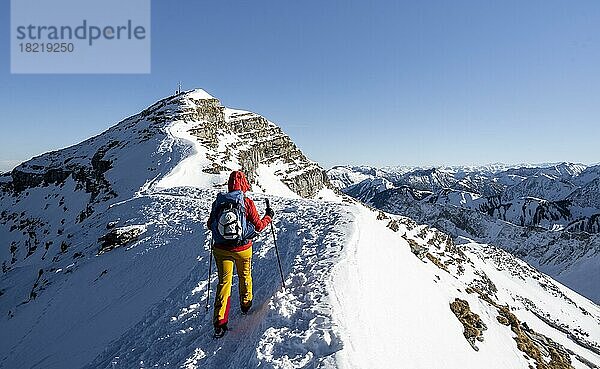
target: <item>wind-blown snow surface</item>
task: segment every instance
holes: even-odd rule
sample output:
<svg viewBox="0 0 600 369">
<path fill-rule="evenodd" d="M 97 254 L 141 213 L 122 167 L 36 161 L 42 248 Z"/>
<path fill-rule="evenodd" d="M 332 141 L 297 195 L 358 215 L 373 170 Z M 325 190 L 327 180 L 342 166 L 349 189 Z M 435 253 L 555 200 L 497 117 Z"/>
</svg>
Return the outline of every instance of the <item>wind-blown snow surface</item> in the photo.
<svg viewBox="0 0 600 369">
<path fill-rule="evenodd" d="M 267 228 L 254 244 L 253 272 L 255 298 L 251 315 L 241 317 L 234 278 L 230 332 L 220 340 L 212 339 L 212 307 L 206 311 L 209 256 L 209 238 L 204 226 L 210 204 L 226 179 L 227 173 L 210 174 L 198 170 L 207 159 L 208 149 L 187 132 L 200 122 L 174 121 L 165 123 L 157 135 L 130 148 L 129 155 L 106 173 L 119 196 L 80 223 L 66 224 L 60 234 L 71 235 L 71 251 L 43 254 L 41 248 L 19 262 L 0 279 L 0 368 L 243 368 L 252 367 L 275 368 L 524 368 L 533 363 L 518 350 L 512 330 L 498 322 L 496 309 L 473 293 L 467 293 L 467 286 L 488 289 L 490 296 L 500 304 L 509 304 L 514 315 L 570 352 L 575 369 L 600 365 L 600 307 L 492 246 L 465 241 L 456 247 L 446 242 L 441 233 L 401 217 L 380 214 L 330 190 L 322 189 L 314 199 L 302 199 L 288 193 L 276 174 L 280 162 L 258 167 L 256 182 L 269 195 L 276 213 L 274 224 L 287 288 L 282 291 L 273 240 Z M 2 209 L 35 212 L 45 217 L 44 202 L 65 195 L 65 207 L 50 215 L 57 223 L 81 202 L 85 203 L 71 179 L 61 187 L 53 185 L 28 189 L 27 200 L 2 197 Z M 456 297 L 466 300 L 487 326 L 476 352 L 463 336 L 463 327 L 448 306 Z M 139 238 L 124 246 L 98 254 L 98 239 L 114 227 L 139 230 Z M 138 132 L 117 129 L 110 130 L 124 143 Z M 44 271 L 34 299 L 27 299 L 40 269 Z M 266 194 L 251 194 L 262 213 Z M 412 250 L 416 244 L 431 255 L 422 260 Z M 85 145 L 70 151 L 75 158 Z M 193 93 L 193 98 L 206 98 L 201 91 Z M 214 292 L 216 272 L 209 277 Z M 3 248 L 2 260 L 11 258 Z"/>
</svg>

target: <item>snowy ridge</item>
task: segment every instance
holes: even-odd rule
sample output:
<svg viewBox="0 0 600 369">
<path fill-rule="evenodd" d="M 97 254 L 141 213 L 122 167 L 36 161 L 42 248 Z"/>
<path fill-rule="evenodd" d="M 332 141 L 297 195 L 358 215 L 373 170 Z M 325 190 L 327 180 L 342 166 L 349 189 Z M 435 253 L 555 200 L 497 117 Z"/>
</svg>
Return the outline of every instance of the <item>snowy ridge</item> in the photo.
<svg viewBox="0 0 600 369">
<path fill-rule="evenodd" d="M 319 167 L 304 156 L 276 125 L 253 113 L 229 110 L 201 90 L 168 97 L 98 136 L 71 148 L 42 156 L 21 165 L 1 187 L 0 239 L 8 246 L 0 251 L 4 269 L 0 281 L 0 368 L 129 368 L 133 367 L 198 368 L 390 368 L 390 363 L 412 368 L 526 368 L 561 363 L 568 368 L 593 368 L 600 365 L 600 307 L 497 248 L 462 237 L 456 244 L 449 235 L 401 216 L 379 212 L 327 188 Z M 266 197 L 270 199 L 276 213 L 275 226 L 287 289 L 281 290 L 272 237 L 267 229 L 254 243 L 253 269 L 255 298 L 251 315 L 241 317 L 234 282 L 230 323 L 232 330 L 222 340 L 213 340 L 207 286 L 210 241 L 204 224 L 216 193 L 223 190 L 230 169 L 246 169 L 256 192 L 250 193 L 262 214 Z M 209 277 L 214 290 L 216 272 Z M 519 349 L 525 341 L 528 352 Z"/>
<path fill-rule="evenodd" d="M 277 292 L 280 284 L 278 270 L 273 265 L 275 254 L 272 239 L 264 237 L 254 245 L 254 279 L 260 282 L 255 285 L 255 311 L 247 317 L 240 317 L 237 299 L 233 299 L 231 331 L 226 338 L 218 342 L 210 339 L 212 332 L 212 309 L 206 312 L 206 282 L 208 239 L 197 257 L 199 262 L 190 272 L 189 276 L 164 300 L 151 310 L 144 319 L 110 346 L 90 367 L 131 367 L 143 362 L 150 366 L 183 367 L 220 367 L 225 363 L 231 367 L 255 366 L 259 364 L 278 367 L 320 361 L 341 348 L 341 342 L 332 329 L 331 310 L 326 303 L 326 286 L 319 283 L 335 262 L 343 246 L 336 234 L 346 233 L 347 223 L 341 220 L 344 214 L 336 214 L 328 208 L 335 205 L 322 205 L 303 200 L 274 199 L 279 215 L 276 225 L 280 235 L 278 242 L 286 246 L 282 259 L 286 274 L 287 293 Z M 211 199 L 202 191 L 180 189 L 177 199 L 186 201 L 186 197 Z M 216 284 L 216 275 L 212 275 L 212 284 Z"/>
<path fill-rule="evenodd" d="M 362 229 L 373 229 L 368 234 L 359 236 L 358 244 L 364 245 L 346 254 L 351 262 L 340 266 L 339 286 L 347 286 L 341 292 L 344 317 L 348 322 L 368 322 L 367 327 L 352 323 L 348 329 L 353 343 L 361 342 L 360 350 L 367 348 L 372 355 L 361 355 L 364 351 L 356 350 L 347 367 L 385 367 L 391 362 L 401 362 L 410 367 L 423 368 L 441 366 L 440 357 L 444 358 L 443 366 L 451 368 L 458 367 L 527 367 L 520 352 L 506 343 L 511 341 L 511 332 L 497 323 L 498 310 L 482 298 L 494 299 L 500 305 L 507 304 L 514 313 L 527 321 L 528 325 L 535 330 L 551 337 L 572 353 L 581 352 L 581 344 L 593 346 L 595 354 L 581 356 L 582 361 L 573 360 L 574 367 L 586 367 L 585 360 L 598 361 L 598 339 L 587 342 L 588 337 L 598 336 L 598 306 L 579 296 L 571 296 L 567 289 L 506 253 L 494 247 L 470 242 L 456 247 L 447 236 L 425 226 L 419 226 L 407 218 L 381 214 L 376 218 L 363 210 L 360 223 Z M 454 340 L 451 332 L 456 330 L 451 312 L 439 308 L 456 298 L 465 299 L 484 322 L 483 343 L 471 343 L 479 350 L 474 352 L 470 346 Z M 583 326 L 590 327 L 590 331 L 576 333 L 579 344 L 572 339 L 554 336 L 546 323 L 537 316 L 550 316 L 567 331 Z M 361 299 L 382 306 L 383 312 L 374 315 L 372 310 L 359 305 L 357 312 L 345 294 L 352 294 L 360 289 Z M 399 283 L 393 291 L 381 287 L 381 269 L 389 271 L 385 278 Z M 583 312 L 586 317 L 586 323 L 571 316 Z M 419 255 L 430 267 L 424 267 L 419 260 Z M 386 256 L 383 260 L 376 256 L 382 251 Z M 392 332 L 404 331 L 411 334 L 399 335 Z M 399 293 L 397 298 L 390 297 L 390 293 Z M 388 231 L 380 230 L 387 223 Z M 381 337 L 377 341 L 370 337 Z M 377 244 L 378 250 L 371 250 Z"/>
</svg>

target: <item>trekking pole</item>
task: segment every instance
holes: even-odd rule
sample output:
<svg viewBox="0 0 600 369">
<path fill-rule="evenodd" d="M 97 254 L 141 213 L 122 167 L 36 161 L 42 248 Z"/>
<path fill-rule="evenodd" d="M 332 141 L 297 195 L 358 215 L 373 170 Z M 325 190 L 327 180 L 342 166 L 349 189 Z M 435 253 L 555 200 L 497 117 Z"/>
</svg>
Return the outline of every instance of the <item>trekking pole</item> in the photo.
<svg viewBox="0 0 600 369">
<path fill-rule="evenodd" d="M 206 304 L 206 311 L 208 311 L 210 307 L 210 292 L 211 288 L 210 279 L 212 272 L 212 254 L 213 240 L 211 236 L 211 238 L 209 252 L 209 270 L 207 279 L 208 291 L 207 299 Z"/>
<path fill-rule="evenodd" d="M 282 287 L 284 293 L 285 291 L 285 283 L 281 264 L 280 257 L 277 246 L 275 233 L 273 225 L 273 223 L 271 220 L 271 232 L 273 237 L 276 254 L 279 268 L 280 274 L 282 281 Z M 270 204 L 269 199 L 265 199 L 267 208 L 270 208 Z"/>
</svg>

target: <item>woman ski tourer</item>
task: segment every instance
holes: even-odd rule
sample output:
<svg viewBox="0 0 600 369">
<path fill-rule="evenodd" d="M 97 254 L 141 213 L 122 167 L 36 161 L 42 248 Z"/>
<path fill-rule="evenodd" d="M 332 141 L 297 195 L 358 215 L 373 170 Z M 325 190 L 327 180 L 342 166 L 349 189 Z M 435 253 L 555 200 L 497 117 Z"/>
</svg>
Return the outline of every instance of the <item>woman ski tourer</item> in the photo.
<svg viewBox="0 0 600 369">
<path fill-rule="evenodd" d="M 213 323 L 216 337 L 222 337 L 227 330 L 227 325 L 230 308 L 230 299 L 234 264 L 239 280 L 239 287 L 240 307 L 243 314 L 248 312 L 252 304 L 252 281 L 251 270 L 252 248 L 252 239 L 271 222 L 275 212 L 268 206 L 265 216 L 261 218 L 252 199 L 246 197 L 246 192 L 250 190 L 250 186 L 243 172 L 234 170 L 230 175 L 228 182 L 228 192 L 218 194 L 212 205 L 212 209 L 207 224 L 212 233 L 213 241 L 212 253 L 216 263 L 219 281 L 215 297 Z"/>
</svg>

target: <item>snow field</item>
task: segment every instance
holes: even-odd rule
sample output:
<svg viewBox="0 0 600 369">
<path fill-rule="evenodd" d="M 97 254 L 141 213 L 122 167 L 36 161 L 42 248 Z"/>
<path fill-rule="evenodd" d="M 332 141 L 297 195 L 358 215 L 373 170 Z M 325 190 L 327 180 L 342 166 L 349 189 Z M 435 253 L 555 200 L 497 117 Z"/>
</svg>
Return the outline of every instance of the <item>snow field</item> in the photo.
<svg viewBox="0 0 600 369">
<path fill-rule="evenodd" d="M 89 256 L 73 260 L 66 259 L 67 267 L 58 269 L 53 273 L 46 271 L 51 283 L 35 301 L 19 306 L 13 312 L 16 317 L 2 322 L 1 338 L 7 345 L 3 347 L 0 367 L 11 368 L 40 366 L 46 368 L 63 368 L 80 367 L 90 361 L 107 345 L 137 323 L 150 306 L 162 300 L 177 283 L 186 276 L 195 263 L 195 246 L 200 238 L 196 230 L 201 229 L 200 221 L 178 203 L 157 198 L 139 197 L 96 216 L 99 227 L 87 229 L 84 233 L 77 236 L 82 244 L 79 249 Z M 97 245 L 94 241 L 104 233 L 103 225 L 118 218 L 127 219 L 126 225 L 145 224 L 148 230 L 141 239 L 125 248 L 116 249 L 101 256 L 95 256 Z M 28 282 L 35 271 L 19 270 L 15 278 Z M 8 308 L 13 304 L 3 299 L 3 308 Z M 163 213 L 164 218 L 154 216 Z M 177 214 L 181 217 L 168 217 Z"/>
<path fill-rule="evenodd" d="M 347 344 L 337 355 L 340 368 L 389 368 L 391 362 L 399 367 L 414 368 L 492 368 L 526 367 L 526 363 L 510 337 L 509 329 L 494 326 L 489 321 L 495 321 L 495 314 L 476 298 L 463 292 L 465 285 L 431 264 L 425 264 L 411 253 L 408 244 L 400 236 L 401 232 L 395 233 L 388 229 L 383 222 L 375 220 L 377 214 L 356 205 L 353 212 L 354 235 L 345 254 L 345 259 L 336 266 L 332 286 L 336 297 L 334 308 L 336 320 L 342 327 Z M 483 333 L 486 341 L 477 344 L 481 349 L 476 353 L 462 336 L 463 328 L 448 306 L 456 297 L 468 300 L 472 310 L 484 318 L 489 329 Z"/>
</svg>

